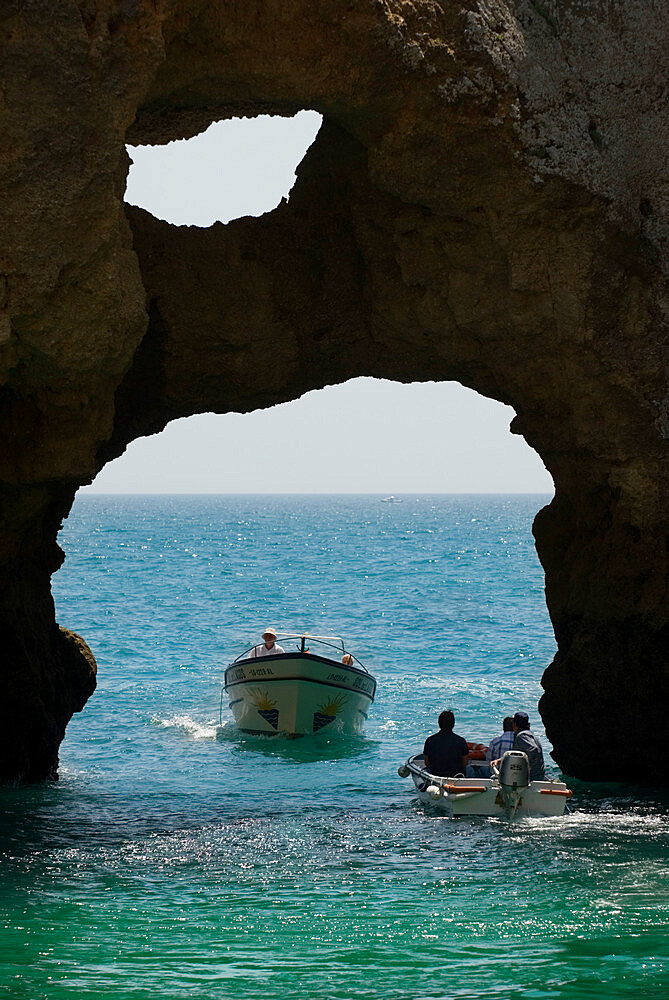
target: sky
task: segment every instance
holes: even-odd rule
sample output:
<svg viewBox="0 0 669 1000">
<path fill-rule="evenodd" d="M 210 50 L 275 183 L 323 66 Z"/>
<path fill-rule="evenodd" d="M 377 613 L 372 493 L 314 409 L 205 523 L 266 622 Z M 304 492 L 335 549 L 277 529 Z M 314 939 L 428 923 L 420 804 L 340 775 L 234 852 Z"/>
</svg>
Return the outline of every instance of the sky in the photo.
<svg viewBox="0 0 669 1000">
<path fill-rule="evenodd" d="M 553 493 L 553 483 L 538 455 L 508 429 L 514 410 L 453 382 L 403 384 L 361 377 L 344 384 L 308 393 L 296 401 L 247 414 L 205 414 L 172 422 L 161 434 L 134 441 L 122 457 L 107 465 L 86 492 L 120 493 Z M 295 170 L 316 135 L 321 119 L 316 112 L 304 111 L 292 118 L 259 117 L 218 122 L 197 138 L 160 147 L 128 147 L 132 161 L 125 200 L 173 224 L 204 226 L 273 210 L 295 182 Z"/>
</svg>

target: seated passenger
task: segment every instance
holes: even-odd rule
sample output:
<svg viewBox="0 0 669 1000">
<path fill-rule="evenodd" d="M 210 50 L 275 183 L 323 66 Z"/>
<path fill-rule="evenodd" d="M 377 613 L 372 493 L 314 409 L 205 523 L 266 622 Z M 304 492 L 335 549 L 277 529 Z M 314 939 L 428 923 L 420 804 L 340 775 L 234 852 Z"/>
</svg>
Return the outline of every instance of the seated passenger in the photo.
<svg viewBox="0 0 669 1000">
<path fill-rule="evenodd" d="M 486 761 L 496 760 L 502 757 L 506 751 L 512 749 L 514 741 L 513 717 L 505 717 L 503 721 L 503 733 L 492 740 L 486 755 Z"/>
<path fill-rule="evenodd" d="M 513 718 L 513 727 L 514 737 L 512 749 L 524 752 L 527 756 L 530 768 L 530 781 L 546 779 L 542 747 L 538 738 L 531 733 L 528 715 L 524 712 L 516 712 Z M 491 760 L 491 766 L 498 766 L 501 758 Z"/>
<path fill-rule="evenodd" d="M 426 770 L 437 776 L 450 777 L 460 774 L 464 774 L 469 760 L 467 743 L 464 739 L 453 732 L 455 720 L 453 713 L 448 710 L 443 712 L 438 716 L 439 732 L 428 737 L 424 746 L 424 757 Z"/>
<path fill-rule="evenodd" d="M 497 763 L 507 750 L 512 749 L 514 737 L 512 717 L 505 717 L 503 721 L 503 733 L 492 740 L 486 754 L 486 763 L 473 762 L 469 764 L 466 773 L 466 777 L 488 778 L 492 776 L 492 762 Z"/>
<path fill-rule="evenodd" d="M 263 633 L 264 644 L 256 646 L 249 655 L 250 658 L 267 656 L 271 655 L 284 653 L 285 651 L 281 646 L 276 643 L 277 634 L 273 628 L 267 628 Z"/>
<path fill-rule="evenodd" d="M 513 749 L 521 751 L 527 755 L 530 766 L 530 780 L 546 780 L 545 769 L 542 747 L 539 740 L 530 730 L 529 716 L 524 712 L 516 712 L 513 718 L 513 726 L 514 734 Z"/>
<path fill-rule="evenodd" d="M 342 658 L 342 665 L 353 666 L 354 662 L 353 656 L 349 653 L 345 653 Z"/>
</svg>

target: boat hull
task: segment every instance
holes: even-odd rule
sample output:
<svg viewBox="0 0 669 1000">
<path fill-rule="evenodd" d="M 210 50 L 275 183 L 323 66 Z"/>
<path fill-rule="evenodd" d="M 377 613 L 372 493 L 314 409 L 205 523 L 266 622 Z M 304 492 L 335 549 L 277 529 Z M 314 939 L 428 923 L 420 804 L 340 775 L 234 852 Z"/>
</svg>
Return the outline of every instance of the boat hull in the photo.
<svg viewBox="0 0 669 1000">
<path fill-rule="evenodd" d="M 558 817 L 564 815 L 567 800 L 572 794 L 562 781 L 531 781 L 528 787 L 518 791 L 511 811 L 509 797 L 505 795 L 496 778 L 444 778 L 433 776 L 424 768 L 422 756 L 416 756 L 409 759 L 404 767 L 411 776 L 421 801 L 451 816 L 475 816 L 509 818 L 511 812 L 516 817 L 538 818 L 543 817 Z M 435 795 L 434 789 L 440 789 L 440 794 Z"/>
<path fill-rule="evenodd" d="M 374 678 L 364 671 L 320 656 L 296 652 L 240 660 L 228 667 L 225 674 L 225 690 L 229 699 L 229 707 L 238 728 L 246 732 L 273 735 L 301 735 L 332 731 L 356 733 L 361 731 L 374 698 L 376 684 Z"/>
</svg>

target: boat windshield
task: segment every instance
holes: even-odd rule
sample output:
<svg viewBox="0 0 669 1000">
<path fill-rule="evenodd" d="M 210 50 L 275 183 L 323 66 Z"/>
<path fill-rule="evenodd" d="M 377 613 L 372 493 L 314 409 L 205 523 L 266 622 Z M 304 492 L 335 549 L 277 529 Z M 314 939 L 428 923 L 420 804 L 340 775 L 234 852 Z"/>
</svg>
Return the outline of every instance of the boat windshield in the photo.
<svg viewBox="0 0 669 1000">
<path fill-rule="evenodd" d="M 359 659 L 347 649 L 343 639 L 337 636 L 315 636 L 308 634 L 301 635 L 277 633 L 277 641 L 284 649 L 286 653 L 294 652 L 311 653 L 330 659 L 341 664 L 344 657 L 350 656 L 357 667 L 367 673 L 367 669 Z M 233 662 L 236 663 L 249 657 L 249 655 L 258 644 L 254 644 L 237 657 Z"/>
</svg>

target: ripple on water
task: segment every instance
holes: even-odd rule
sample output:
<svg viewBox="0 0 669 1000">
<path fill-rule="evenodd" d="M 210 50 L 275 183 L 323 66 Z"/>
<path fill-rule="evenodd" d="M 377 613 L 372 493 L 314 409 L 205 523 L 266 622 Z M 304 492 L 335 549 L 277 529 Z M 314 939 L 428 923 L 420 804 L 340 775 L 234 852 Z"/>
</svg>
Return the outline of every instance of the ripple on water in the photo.
<svg viewBox="0 0 669 1000">
<path fill-rule="evenodd" d="M 420 805 L 395 770 L 434 727 L 438 711 L 452 704 L 463 736 L 488 741 L 509 711 L 537 706 L 540 675 L 555 651 L 529 524 L 545 498 L 431 497 L 385 506 L 373 498 L 87 498 L 78 501 L 60 539 L 69 558 L 53 584 L 61 621 L 88 637 L 99 659 L 99 690 L 70 726 L 62 752 L 62 779 L 55 787 L 6 791 L 0 821 L 0 997 L 22 1000 L 98 997 L 251 1000 L 305 995 L 320 1000 L 406 1000 L 648 997 L 667 1000 L 669 800 L 659 792 L 575 783 L 574 812 L 557 821 L 449 820 Z M 342 632 L 379 679 L 379 690 L 363 737 L 288 741 L 243 736 L 226 713 L 217 725 L 223 666 L 266 624 Z"/>
</svg>

